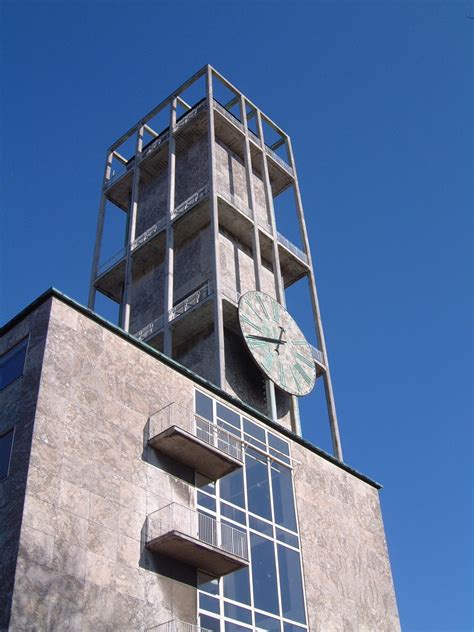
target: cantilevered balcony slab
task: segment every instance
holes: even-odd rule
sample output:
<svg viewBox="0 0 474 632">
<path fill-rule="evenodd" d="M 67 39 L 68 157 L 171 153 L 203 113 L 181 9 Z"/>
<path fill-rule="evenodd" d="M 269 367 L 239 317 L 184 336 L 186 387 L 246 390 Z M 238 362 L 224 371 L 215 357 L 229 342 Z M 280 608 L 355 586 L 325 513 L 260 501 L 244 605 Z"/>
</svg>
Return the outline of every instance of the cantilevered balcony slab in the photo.
<svg viewBox="0 0 474 632">
<path fill-rule="evenodd" d="M 96 288 L 103 294 L 117 302 L 121 302 L 125 272 L 125 248 L 121 248 L 116 254 L 100 264 L 97 276 L 94 283 Z"/>
<path fill-rule="evenodd" d="M 248 566 L 248 555 L 247 538 L 245 533 L 226 524 L 217 521 L 208 515 L 201 513 L 177 503 L 170 504 L 154 512 L 147 517 L 146 530 L 146 547 L 150 550 L 176 560 L 203 571 L 215 577 L 219 577 Z"/>
<path fill-rule="evenodd" d="M 151 416 L 149 420 L 149 445 L 159 451 L 196 470 L 212 480 L 216 480 L 237 469 L 242 467 L 242 446 L 239 439 L 216 425 L 198 416 L 192 411 L 172 403 Z"/>
</svg>

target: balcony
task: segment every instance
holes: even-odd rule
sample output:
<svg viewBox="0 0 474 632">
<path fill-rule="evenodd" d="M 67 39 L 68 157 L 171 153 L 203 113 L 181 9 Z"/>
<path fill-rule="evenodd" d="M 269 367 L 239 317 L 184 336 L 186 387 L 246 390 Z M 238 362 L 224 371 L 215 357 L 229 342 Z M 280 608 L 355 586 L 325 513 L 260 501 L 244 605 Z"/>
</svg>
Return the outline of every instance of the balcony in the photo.
<svg viewBox="0 0 474 632">
<path fill-rule="evenodd" d="M 101 263 L 98 268 L 95 283 L 96 288 L 102 293 L 117 302 L 121 302 L 123 285 L 125 273 L 126 248 L 123 247 L 111 257 Z"/>
<path fill-rule="evenodd" d="M 147 628 L 147 632 L 213 632 L 206 628 L 199 627 L 198 625 L 188 623 L 175 619 L 156 625 L 151 628 Z"/>
<path fill-rule="evenodd" d="M 202 570 L 215 577 L 219 577 L 248 566 L 248 550 L 246 534 L 209 516 L 184 506 L 177 503 L 170 504 L 154 512 L 147 517 L 146 526 L 146 547 L 150 550 Z"/>
<path fill-rule="evenodd" d="M 198 471 L 211 480 L 216 480 L 242 466 L 243 457 L 241 441 L 223 429 L 195 414 L 190 410 L 182 407 L 175 403 L 172 403 L 151 416 L 149 420 L 149 439 L 148 444 L 157 450 Z"/>
</svg>

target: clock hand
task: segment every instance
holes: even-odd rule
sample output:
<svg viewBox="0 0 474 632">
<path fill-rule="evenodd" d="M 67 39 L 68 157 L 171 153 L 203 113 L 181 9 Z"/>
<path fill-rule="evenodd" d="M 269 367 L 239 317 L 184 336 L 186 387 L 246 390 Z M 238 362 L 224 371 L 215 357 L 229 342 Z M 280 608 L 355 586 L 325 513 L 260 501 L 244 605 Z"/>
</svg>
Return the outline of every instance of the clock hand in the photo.
<svg viewBox="0 0 474 632">
<path fill-rule="evenodd" d="M 283 340 L 281 340 L 281 336 L 279 339 L 262 336 L 251 334 L 249 334 L 245 337 L 249 338 L 262 340 L 270 342 L 274 342 L 278 344 L 286 344 L 287 341 Z"/>
</svg>

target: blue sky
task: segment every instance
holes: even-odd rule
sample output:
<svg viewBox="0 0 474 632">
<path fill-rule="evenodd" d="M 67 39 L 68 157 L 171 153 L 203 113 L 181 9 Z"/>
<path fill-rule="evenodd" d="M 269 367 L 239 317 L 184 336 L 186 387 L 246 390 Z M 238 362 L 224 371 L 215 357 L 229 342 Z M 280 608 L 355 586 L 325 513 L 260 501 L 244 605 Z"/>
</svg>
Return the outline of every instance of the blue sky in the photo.
<svg viewBox="0 0 474 632">
<path fill-rule="evenodd" d="M 402 624 L 405 632 L 470 632 L 472 479 L 470 290 L 469 281 L 471 238 L 472 47 L 474 6 L 464 2 L 421 1 L 233 2 L 2 2 L 2 70 L 1 239 L 1 322 L 8 319 L 52 284 L 81 303 L 86 302 L 105 148 L 205 62 L 214 65 L 292 136 L 316 271 L 346 462 L 384 484 L 381 498 Z M 317 416 L 318 393 L 302 404 L 304 433 L 312 442 L 329 449 L 328 432 Z M 289 299 L 301 324 L 308 324 L 308 313 L 297 306 L 297 292 Z"/>
</svg>

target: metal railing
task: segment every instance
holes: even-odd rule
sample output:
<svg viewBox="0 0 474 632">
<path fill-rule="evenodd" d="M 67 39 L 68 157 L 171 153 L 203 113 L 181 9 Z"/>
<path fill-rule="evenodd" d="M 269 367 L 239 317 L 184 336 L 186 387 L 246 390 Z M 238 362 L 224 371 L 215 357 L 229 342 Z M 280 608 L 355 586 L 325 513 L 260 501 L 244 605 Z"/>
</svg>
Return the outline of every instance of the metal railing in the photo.
<svg viewBox="0 0 474 632">
<path fill-rule="evenodd" d="M 218 111 L 234 125 L 240 129 L 242 130 L 243 126 L 241 122 L 228 110 L 220 104 L 215 100 L 214 101 L 214 108 Z"/>
<path fill-rule="evenodd" d="M 96 278 L 100 276 L 119 262 L 125 255 L 126 251 L 126 247 L 122 247 L 119 251 L 103 262 L 98 266 L 97 274 Z"/>
<path fill-rule="evenodd" d="M 289 165 L 277 154 L 269 147 L 265 144 L 265 150 L 268 155 L 274 160 L 288 173 L 293 176 L 294 174 L 293 170 L 290 165 Z"/>
<path fill-rule="evenodd" d="M 155 235 L 165 228 L 166 224 L 166 218 L 162 218 L 152 226 L 144 232 L 132 242 L 131 249 L 133 250 L 145 243 Z"/>
<path fill-rule="evenodd" d="M 224 429 L 209 421 L 199 416 L 189 409 L 183 407 L 173 402 L 150 416 L 149 421 L 149 434 L 150 438 L 160 434 L 169 428 L 175 426 L 195 436 L 202 441 L 218 449 L 228 455 L 242 462 L 243 458 L 241 440 Z"/>
<path fill-rule="evenodd" d="M 248 128 L 248 132 L 250 139 L 258 145 L 261 146 L 261 142 L 258 136 L 253 132 L 249 129 Z"/>
<path fill-rule="evenodd" d="M 206 102 L 202 102 L 202 103 L 196 106 L 187 114 L 177 121 L 176 126 L 175 124 L 174 132 L 181 130 L 185 126 L 198 115 L 198 113 L 202 111 L 206 106 Z"/>
<path fill-rule="evenodd" d="M 155 151 L 159 147 L 169 139 L 169 132 L 165 132 L 160 135 L 147 146 L 142 152 L 140 156 L 140 161 L 144 159 Z"/>
<path fill-rule="evenodd" d="M 206 281 L 200 288 L 178 303 L 169 311 L 169 321 L 174 320 L 188 311 L 212 295 L 213 291 L 212 284 L 210 281 Z"/>
<path fill-rule="evenodd" d="M 132 335 L 139 340 L 144 341 L 151 337 L 151 335 L 159 332 L 163 328 L 164 324 L 164 319 L 163 314 Z"/>
<path fill-rule="evenodd" d="M 181 216 L 187 212 L 195 206 L 204 198 L 208 195 L 209 189 L 207 182 L 204 186 L 194 193 L 178 206 L 171 211 L 171 219 L 174 220 Z"/>
<path fill-rule="evenodd" d="M 105 180 L 104 187 L 107 188 L 118 181 L 119 180 L 131 169 L 132 165 L 133 164 L 129 164 L 128 166 L 123 165 L 123 168 L 117 171 L 114 170 L 109 178 L 110 179 Z"/>
<path fill-rule="evenodd" d="M 324 366 L 324 360 L 322 352 L 317 348 L 313 345 L 308 345 L 310 346 L 312 353 L 313 359 Z"/>
<path fill-rule="evenodd" d="M 252 218 L 252 212 L 250 208 L 239 198 L 222 187 L 218 185 L 217 190 L 217 194 L 226 201 L 232 205 L 238 210 L 250 218 Z"/>
<path fill-rule="evenodd" d="M 150 542 L 173 531 L 189 536 L 218 549 L 245 560 L 248 560 L 248 549 L 246 533 L 214 519 L 212 517 L 174 502 L 148 515 L 146 523 L 146 541 Z"/>
<path fill-rule="evenodd" d="M 213 632 L 206 628 L 201 627 L 195 624 L 188 623 L 175 619 L 156 625 L 151 628 L 147 628 L 147 632 Z"/>
<path fill-rule="evenodd" d="M 308 257 L 303 251 L 290 241 L 283 235 L 279 231 L 277 233 L 278 242 L 284 246 L 304 262 L 308 264 Z"/>
</svg>

